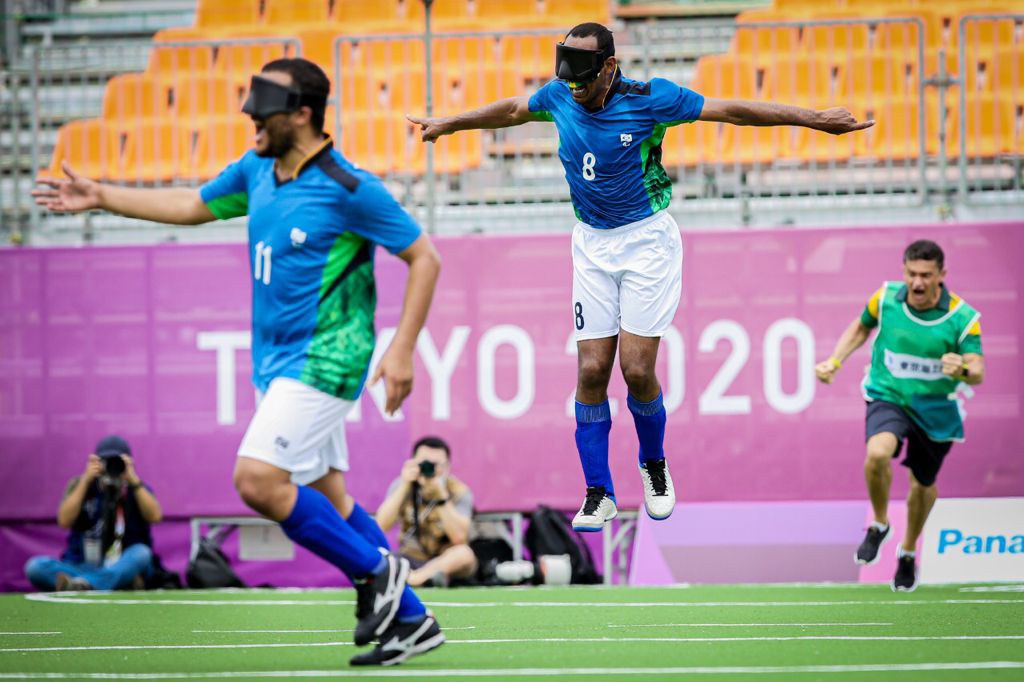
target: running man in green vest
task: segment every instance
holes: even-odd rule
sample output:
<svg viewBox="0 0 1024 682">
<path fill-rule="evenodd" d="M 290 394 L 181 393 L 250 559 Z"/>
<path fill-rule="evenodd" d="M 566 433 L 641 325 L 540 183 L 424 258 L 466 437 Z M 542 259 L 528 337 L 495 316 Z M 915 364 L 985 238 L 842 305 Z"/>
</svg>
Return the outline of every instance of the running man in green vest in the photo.
<svg viewBox="0 0 1024 682">
<path fill-rule="evenodd" d="M 831 357 L 816 366 L 817 378 L 829 385 L 845 359 L 866 342 L 876 327 L 878 331 L 873 345 L 871 366 L 861 386 L 867 403 L 865 476 L 875 518 L 856 554 L 856 563 L 871 564 L 877 561 L 880 546 L 891 536 L 887 510 L 892 473 L 891 462 L 907 441 L 907 452 L 902 464 L 910 469 L 910 489 L 907 502 L 907 530 L 897 554 L 898 566 L 891 588 L 895 591 L 914 591 L 917 581 L 915 547 L 937 495 L 936 476 L 953 443 L 964 441 L 962 401 L 963 386 L 980 384 L 984 377 L 979 313 L 942 284 L 946 274 L 943 250 L 933 241 L 919 240 L 909 245 L 903 254 L 904 282 L 886 282 L 870 299 L 864 311 L 841 335 Z"/>
</svg>

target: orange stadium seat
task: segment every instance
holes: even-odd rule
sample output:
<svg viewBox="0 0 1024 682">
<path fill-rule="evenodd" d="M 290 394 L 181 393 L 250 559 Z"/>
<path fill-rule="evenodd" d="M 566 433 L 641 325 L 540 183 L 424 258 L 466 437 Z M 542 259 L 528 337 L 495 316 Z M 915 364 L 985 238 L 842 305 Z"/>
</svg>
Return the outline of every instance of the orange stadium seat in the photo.
<svg viewBox="0 0 1024 682">
<path fill-rule="evenodd" d="M 964 25 L 964 47 L 973 51 L 987 51 L 992 52 L 1007 47 L 1011 47 L 1017 42 L 1024 42 L 1024 37 L 1019 35 L 1015 22 L 1011 17 L 1004 19 L 977 19 L 967 21 Z M 959 35 L 961 19 L 971 14 L 1000 14 L 1006 11 L 998 8 L 968 8 L 960 11 L 953 16 L 951 31 L 953 38 L 953 44 L 959 46 Z M 1023 8 L 1018 8 L 1017 13 L 1024 12 Z"/>
<path fill-rule="evenodd" d="M 255 130 L 252 122 L 248 117 L 236 115 L 232 116 L 210 119 L 196 129 L 196 136 L 194 162 L 188 170 L 187 176 L 205 179 L 215 177 L 230 163 L 236 160 L 252 147 Z"/>
<path fill-rule="evenodd" d="M 64 177 L 61 164 L 66 161 L 75 172 L 94 179 L 108 179 L 113 176 L 111 170 L 119 164 L 120 154 L 120 137 L 103 119 L 83 119 L 69 122 L 60 127 L 49 171 L 54 177 Z"/>
<path fill-rule="evenodd" d="M 759 76 L 763 76 L 763 69 L 760 70 L 751 62 L 730 54 L 720 54 L 716 55 L 707 55 L 700 58 L 697 63 L 691 87 L 705 96 L 727 98 L 756 98 L 760 90 Z"/>
<path fill-rule="evenodd" d="M 334 52 L 334 44 L 336 39 L 343 35 L 338 26 L 329 26 L 324 28 L 300 30 L 296 34 L 301 44 L 302 56 L 318 64 L 327 74 L 334 84 L 335 79 L 334 66 L 335 61 Z"/>
<path fill-rule="evenodd" d="M 344 25 L 348 33 L 359 33 L 365 31 L 394 30 L 399 31 L 409 28 L 422 29 L 424 18 L 422 0 L 335 0 L 332 15 L 333 20 Z"/>
<path fill-rule="evenodd" d="M 425 55 L 422 39 L 383 39 L 342 42 L 340 50 L 342 75 L 362 70 L 384 72 L 398 71 L 413 66 L 424 69 Z"/>
<path fill-rule="evenodd" d="M 726 124 L 711 122 L 696 122 L 691 124 L 685 124 L 673 127 L 668 130 L 662 144 L 662 161 L 664 166 L 694 166 L 702 164 L 717 164 L 726 160 L 728 151 L 725 130 Z"/>
<path fill-rule="evenodd" d="M 243 85 L 239 80 L 224 75 L 214 74 L 204 74 L 193 77 L 181 79 L 175 82 L 173 90 L 174 110 L 178 119 L 188 121 L 215 116 L 231 116 L 240 112 L 248 84 Z"/>
<path fill-rule="evenodd" d="M 796 157 L 820 165 L 826 165 L 833 161 L 842 162 L 854 157 L 863 157 L 870 156 L 869 147 L 869 137 L 862 132 L 838 136 L 806 128 L 790 127 L 788 140 L 789 152 Z M 859 102 L 845 105 L 858 120 L 867 120 L 870 111 L 868 107 Z"/>
<path fill-rule="evenodd" d="M 343 114 L 342 128 L 338 136 L 342 152 L 350 161 L 371 172 L 380 175 L 388 174 L 398 169 L 398 163 L 406 154 L 405 149 L 407 144 L 405 120 L 401 115 L 390 112 Z"/>
<path fill-rule="evenodd" d="M 122 74 L 111 78 L 106 84 L 102 108 L 102 118 L 110 122 L 117 123 L 141 117 L 153 117 L 165 115 L 170 109 L 170 92 L 168 86 L 150 75 L 144 74 Z"/>
<path fill-rule="evenodd" d="M 731 52 L 745 58 L 756 59 L 770 58 L 793 51 L 797 48 L 799 41 L 798 28 L 776 27 L 748 27 L 738 24 L 730 48 Z"/>
<path fill-rule="evenodd" d="M 165 29 L 156 33 L 145 72 L 161 79 L 176 79 L 180 74 L 207 71 L 213 69 L 213 48 L 207 44 L 190 45 L 186 44 L 176 44 L 169 46 L 161 43 L 179 43 L 195 40 L 201 40 L 205 37 L 201 31 L 190 28 L 186 30 L 178 29 Z"/>
<path fill-rule="evenodd" d="M 468 64 L 466 68 L 457 72 L 441 72 L 436 83 L 434 99 L 435 109 L 440 113 L 455 113 L 479 107 L 497 100 L 526 95 L 522 74 L 516 68 L 489 64 Z"/>
<path fill-rule="evenodd" d="M 807 51 L 823 55 L 846 54 L 854 52 L 868 50 L 870 43 L 870 31 L 867 23 L 858 23 L 854 24 L 837 24 L 813 25 L 805 28 L 803 40 L 804 46 Z"/>
<path fill-rule="evenodd" d="M 440 31 L 467 31 L 480 30 L 484 28 L 484 22 L 479 16 L 479 8 L 482 3 L 465 0 L 433 0 L 431 11 L 432 26 Z M 422 30 L 422 24 L 415 28 Z"/>
<path fill-rule="evenodd" d="M 594 22 L 606 24 L 610 21 L 610 3 L 605 0 L 545 0 L 543 7 L 547 25 L 562 26 L 567 31 L 575 25 L 588 22 Z M 527 5 L 531 3 L 521 3 Z"/>
<path fill-rule="evenodd" d="M 875 25 L 875 34 L 871 49 L 875 54 L 887 54 L 891 55 L 909 53 L 916 55 L 918 44 L 923 42 L 924 46 L 928 46 L 928 27 L 925 25 L 925 35 L 921 35 L 920 25 L 913 23 L 898 23 L 882 23 Z"/>
<path fill-rule="evenodd" d="M 265 0 L 263 19 L 266 25 L 278 27 L 301 24 L 318 24 L 327 21 L 329 17 L 329 9 L 327 0 Z"/>
<path fill-rule="evenodd" d="M 763 95 L 776 101 L 807 106 L 832 99 L 836 89 L 832 76 L 832 70 L 827 62 L 817 58 L 797 55 L 780 57 L 767 68 L 764 80 Z"/>
<path fill-rule="evenodd" d="M 919 137 L 920 127 L 919 107 L 916 99 L 894 100 L 880 105 L 873 111 L 868 111 L 876 120 L 876 124 L 873 128 L 863 131 L 869 154 L 878 159 L 905 160 L 918 158 L 921 150 Z M 925 153 L 930 155 L 938 152 L 937 117 L 936 102 L 931 100 L 926 103 L 926 120 Z"/>
<path fill-rule="evenodd" d="M 998 52 L 993 60 L 994 67 L 992 73 L 995 89 L 1005 97 L 1017 104 L 1024 104 L 1024 45 L 1011 49 L 1004 49 Z"/>
<path fill-rule="evenodd" d="M 433 145 L 434 153 L 434 172 L 442 174 L 455 174 L 479 166 L 482 161 L 482 134 L 480 130 L 470 130 L 442 137 Z M 397 171 L 405 173 L 424 174 L 427 169 L 427 143 L 422 142 L 420 135 L 420 128 L 403 119 L 404 128 L 405 154 L 399 161 Z"/>
<path fill-rule="evenodd" d="M 791 139 L 795 133 L 785 127 L 730 126 L 724 130 L 728 150 L 725 160 L 735 163 L 744 164 L 768 165 L 780 159 L 793 156 L 793 143 Z"/>
<path fill-rule="evenodd" d="M 499 62 L 501 55 L 501 42 L 493 37 L 459 37 L 447 38 L 439 37 L 432 41 L 431 48 L 434 68 L 441 70 L 448 69 L 460 69 L 475 63 L 495 64 Z"/>
<path fill-rule="evenodd" d="M 987 94 L 968 96 L 965 111 L 961 112 L 957 106 L 951 107 L 951 125 L 947 153 L 952 157 L 960 157 L 960 122 L 962 116 L 965 124 L 966 153 L 968 157 L 982 157 L 987 158 L 1020 151 L 1019 139 L 1022 132 L 1017 123 L 1017 108 L 1011 100 Z"/>
<path fill-rule="evenodd" d="M 261 0 L 199 0 L 196 15 L 196 27 L 221 29 L 256 24 L 260 22 L 260 8 Z"/>
<path fill-rule="evenodd" d="M 137 121 L 124 129 L 125 143 L 120 165 L 116 167 L 117 178 L 147 182 L 167 181 L 176 178 L 191 175 L 191 163 L 192 135 L 175 120 Z"/>
<path fill-rule="evenodd" d="M 515 65 L 524 76 L 540 78 L 546 80 L 554 77 L 554 62 L 555 46 L 563 37 L 561 33 L 546 35 L 507 35 L 502 37 L 500 49 L 501 63 Z"/>
<path fill-rule="evenodd" d="M 919 82 L 918 63 L 916 57 L 889 56 L 881 54 L 860 54 L 854 56 L 844 63 L 837 65 L 841 75 L 837 95 L 843 96 L 843 101 L 874 101 L 896 97 L 903 98 L 916 94 Z"/>
<path fill-rule="evenodd" d="M 223 45 L 218 48 L 215 63 L 215 70 L 247 81 L 252 74 L 259 72 L 264 64 L 278 58 L 295 56 L 295 44 L 291 43 L 292 38 L 284 37 L 265 38 L 256 37 L 248 39 L 255 42 L 239 43 Z"/>
</svg>

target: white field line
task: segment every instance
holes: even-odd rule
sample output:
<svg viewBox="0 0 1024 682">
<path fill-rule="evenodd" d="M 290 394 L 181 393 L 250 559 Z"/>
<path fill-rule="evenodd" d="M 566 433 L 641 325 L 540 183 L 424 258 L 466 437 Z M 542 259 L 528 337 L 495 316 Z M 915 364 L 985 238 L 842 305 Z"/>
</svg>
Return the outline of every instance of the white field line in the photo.
<svg viewBox="0 0 1024 682">
<path fill-rule="evenodd" d="M 874 626 L 893 626 L 895 623 L 871 622 L 820 623 L 765 623 L 680 623 L 658 624 L 608 624 L 608 628 L 646 628 L 669 627 L 795 627 L 851 627 Z"/>
<path fill-rule="evenodd" d="M 664 642 L 683 643 L 735 642 L 756 641 L 770 642 L 793 641 L 987 641 L 1024 640 L 1024 635 L 956 635 L 934 636 L 855 636 L 833 635 L 801 635 L 795 636 L 709 637 L 600 637 L 582 638 L 560 637 L 532 638 L 448 639 L 447 644 L 482 644 L 517 643 L 531 644 L 544 643 L 660 643 Z M 128 645 L 95 645 L 89 646 L 0 648 L 0 653 L 112 651 L 191 650 L 243 648 L 247 649 L 352 646 L 352 642 L 339 642 L 239 644 Z"/>
<path fill-rule="evenodd" d="M 497 676 L 540 677 L 573 675 L 584 676 L 666 675 L 809 674 L 940 671 L 1024 669 L 1024 661 L 975 661 L 948 663 L 875 664 L 790 666 L 754 666 L 627 668 L 604 668 L 440 669 L 430 670 L 414 669 L 318 670 L 276 671 L 172 672 L 164 673 L 70 673 L 0 672 L 0 679 L 79 679 L 124 680 L 292 678 L 403 677 L 443 678 L 448 677 L 493 677 Z"/>
<path fill-rule="evenodd" d="M 190 631 L 193 633 L 219 633 L 242 634 L 286 634 L 329 633 L 350 633 L 355 631 L 352 629 L 297 629 L 275 630 L 258 629 L 246 630 L 220 629 L 198 629 Z M 444 627 L 445 631 L 462 630 L 471 630 L 476 629 L 476 626 L 460 626 L 458 627 Z"/>
<path fill-rule="evenodd" d="M 961 592 L 979 593 L 992 592 L 1024 592 L 1024 584 L 1015 584 L 1011 585 L 985 586 L 967 587 L 963 587 L 958 590 Z"/>
<path fill-rule="evenodd" d="M 719 601 L 697 602 L 582 602 L 546 601 L 484 602 L 452 602 L 428 600 L 428 606 L 443 608 L 564 607 L 597 608 L 708 607 L 722 607 L 835 606 L 858 605 L 885 606 L 891 605 L 1010 604 L 1024 605 L 1024 599 L 953 599 L 937 600 L 915 599 L 911 600 L 853 600 L 831 601 Z M 24 595 L 27 600 L 54 603 L 83 604 L 95 605 L 224 606 L 350 606 L 355 604 L 355 600 L 321 600 L 243 599 L 221 600 L 185 599 L 121 599 L 113 596 L 99 595 L 93 598 L 60 595 L 76 593 L 32 593 Z"/>
</svg>

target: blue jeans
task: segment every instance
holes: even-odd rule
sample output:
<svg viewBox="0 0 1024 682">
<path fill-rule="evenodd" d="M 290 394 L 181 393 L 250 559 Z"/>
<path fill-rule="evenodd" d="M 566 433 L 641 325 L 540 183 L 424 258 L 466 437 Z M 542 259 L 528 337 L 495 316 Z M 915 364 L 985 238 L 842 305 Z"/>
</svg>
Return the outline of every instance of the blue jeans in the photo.
<svg viewBox="0 0 1024 682">
<path fill-rule="evenodd" d="M 67 562 L 49 556 L 35 556 L 26 563 L 25 571 L 30 582 L 38 589 L 44 591 L 54 591 L 58 573 L 64 573 L 71 577 L 83 578 L 96 590 L 111 590 L 129 587 L 136 576 L 149 574 L 152 567 L 152 551 L 146 544 L 136 544 L 126 548 L 117 562 L 105 567 L 98 567 L 86 564 Z"/>
</svg>

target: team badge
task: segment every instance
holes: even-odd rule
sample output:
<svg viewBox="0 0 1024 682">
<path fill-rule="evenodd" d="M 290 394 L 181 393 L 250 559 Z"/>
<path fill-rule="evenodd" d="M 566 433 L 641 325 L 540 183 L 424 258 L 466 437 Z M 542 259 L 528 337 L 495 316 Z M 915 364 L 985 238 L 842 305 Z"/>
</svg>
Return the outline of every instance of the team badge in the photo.
<svg viewBox="0 0 1024 682">
<path fill-rule="evenodd" d="M 631 145 L 632 139 L 632 134 L 626 133 L 620 135 L 620 141 L 622 142 L 622 146 L 627 147 Z"/>
<path fill-rule="evenodd" d="M 290 231 L 290 239 L 294 248 L 300 248 L 305 243 L 307 236 L 305 232 L 296 227 Z"/>
</svg>

